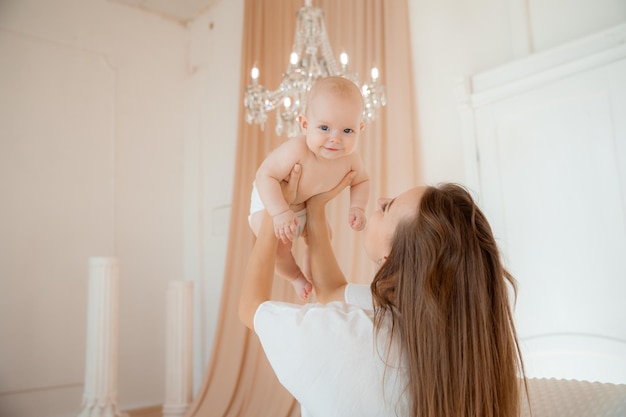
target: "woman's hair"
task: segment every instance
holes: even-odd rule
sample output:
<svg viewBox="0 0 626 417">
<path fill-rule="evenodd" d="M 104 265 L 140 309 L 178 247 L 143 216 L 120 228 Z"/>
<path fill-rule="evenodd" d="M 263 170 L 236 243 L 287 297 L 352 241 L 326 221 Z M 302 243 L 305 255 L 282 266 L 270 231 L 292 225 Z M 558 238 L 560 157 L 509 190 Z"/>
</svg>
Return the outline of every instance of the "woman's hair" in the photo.
<svg viewBox="0 0 626 417">
<path fill-rule="evenodd" d="M 423 194 L 415 215 L 399 224 L 394 235 L 389 256 L 374 278 L 371 288 L 375 305 L 375 325 L 378 332 L 385 316 L 390 315 L 392 319 L 392 332 L 399 335 L 403 355 L 408 371 L 408 384 L 405 394 L 410 396 L 411 417 L 511 417 L 520 415 L 520 381 L 525 386 L 524 370 L 510 305 L 507 281 L 516 292 L 516 282 L 502 265 L 498 248 L 488 222 L 467 191 L 459 185 L 444 184 L 437 187 L 428 187 Z"/>
</svg>

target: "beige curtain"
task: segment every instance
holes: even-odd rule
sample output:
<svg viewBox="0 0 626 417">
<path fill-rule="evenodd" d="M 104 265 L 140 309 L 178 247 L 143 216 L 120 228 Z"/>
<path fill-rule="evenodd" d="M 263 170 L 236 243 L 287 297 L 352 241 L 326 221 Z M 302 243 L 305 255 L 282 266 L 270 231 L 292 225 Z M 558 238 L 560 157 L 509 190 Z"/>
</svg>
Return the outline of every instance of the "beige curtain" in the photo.
<svg viewBox="0 0 626 417">
<path fill-rule="evenodd" d="M 360 80 L 368 80 L 370 67 L 375 64 L 380 70 L 380 78 L 386 87 L 388 104 L 382 111 L 378 120 L 365 127 L 358 150 L 361 154 L 371 179 L 370 209 L 374 209 L 376 197 L 396 194 L 420 182 L 419 152 L 414 106 L 407 0 L 314 0 L 314 6 L 322 8 L 329 37 L 336 60 L 343 50 L 350 56 L 349 69 L 358 72 Z M 238 320 L 238 305 L 242 275 L 254 238 L 247 222 L 251 187 L 256 169 L 266 154 L 283 140 L 274 135 L 275 113 L 270 114 L 263 132 L 258 126 L 245 124 L 242 104 L 240 113 L 230 230 L 219 322 L 210 364 L 199 392 L 186 415 L 202 417 L 238 417 L 264 415 L 280 417 L 300 416 L 299 406 L 276 379 L 254 334 L 246 329 Z M 245 0 L 245 6 L 241 86 L 241 101 L 245 87 L 250 81 L 250 69 L 255 63 L 260 70 L 260 82 L 271 90 L 276 88 L 286 67 L 294 36 L 296 11 L 304 5 L 304 1 L 284 0 Z M 359 235 L 347 226 L 348 192 L 344 193 L 328 207 L 333 235 L 333 245 L 340 264 L 350 281 L 366 283 L 372 278 L 373 268 L 363 252 Z M 292 286 L 277 278 L 274 287 L 274 298 L 296 302 Z M 296 254 L 303 249 L 296 244 Z"/>
</svg>

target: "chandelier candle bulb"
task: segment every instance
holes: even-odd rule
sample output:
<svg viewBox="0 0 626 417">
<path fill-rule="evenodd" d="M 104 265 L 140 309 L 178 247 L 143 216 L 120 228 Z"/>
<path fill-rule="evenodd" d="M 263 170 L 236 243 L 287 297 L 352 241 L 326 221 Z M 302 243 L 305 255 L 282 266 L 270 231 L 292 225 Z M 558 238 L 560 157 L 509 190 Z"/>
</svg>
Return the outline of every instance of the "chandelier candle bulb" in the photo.
<svg viewBox="0 0 626 417">
<path fill-rule="evenodd" d="M 255 66 L 254 66 L 251 71 L 251 77 L 253 81 L 253 83 L 256 83 L 258 81 L 259 73 L 259 69 Z"/>
<path fill-rule="evenodd" d="M 291 106 L 291 99 L 289 97 L 285 97 L 283 102 L 285 109 L 289 109 Z"/>
<path fill-rule="evenodd" d="M 348 61 L 348 57 L 347 53 L 343 52 L 340 55 L 340 60 L 342 67 L 343 71 L 344 69 L 344 72 L 347 67 Z"/>
<path fill-rule="evenodd" d="M 373 67 L 371 71 L 371 77 L 373 82 L 376 82 L 378 78 L 378 69 L 375 67 Z"/>
<path fill-rule="evenodd" d="M 298 63 L 299 59 L 298 55 L 296 52 L 292 52 L 290 56 L 290 62 L 291 66 L 295 66 Z"/>
</svg>

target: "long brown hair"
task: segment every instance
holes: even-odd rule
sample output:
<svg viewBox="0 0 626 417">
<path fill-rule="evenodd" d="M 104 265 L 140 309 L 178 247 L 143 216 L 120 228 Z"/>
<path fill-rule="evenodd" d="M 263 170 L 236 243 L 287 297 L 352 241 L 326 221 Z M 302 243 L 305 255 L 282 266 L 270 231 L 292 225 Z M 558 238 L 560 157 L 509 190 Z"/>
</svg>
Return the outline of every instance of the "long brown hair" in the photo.
<svg viewBox="0 0 626 417">
<path fill-rule="evenodd" d="M 408 372 L 408 384 L 405 395 L 410 395 L 411 417 L 511 417 L 520 415 L 520 380 L 525 387 L 524 371 L 510 305 L 507 282 L 516 293 L 516 282 L 502 265 L 499 251 L 488 221 L 465 189 L 455 183 L 425 189 L 415 216 L 398 224 L 392 243 L 392 248 L 386 261 L 377 273 L 371 286 L 375 306 L 375 324 L 378 331 L 385 316 L 391 315 L 393 332 L 398 333 Z"/>
</svg>

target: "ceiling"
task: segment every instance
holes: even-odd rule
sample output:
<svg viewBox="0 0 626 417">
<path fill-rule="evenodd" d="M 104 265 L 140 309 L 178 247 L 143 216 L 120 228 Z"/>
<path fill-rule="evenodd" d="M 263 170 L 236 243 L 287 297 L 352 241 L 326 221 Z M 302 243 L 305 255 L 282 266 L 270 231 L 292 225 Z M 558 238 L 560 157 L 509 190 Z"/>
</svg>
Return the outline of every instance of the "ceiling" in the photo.
<svg viewBox="0 0 626 417">
<path fill-rule="evenodd" d="M 178 22 L 184 24 L 192 20 L 205 11 L 213 4 L 221 0 L 110 0 L 112 1 L 159 15 Z"/>
</svg>

